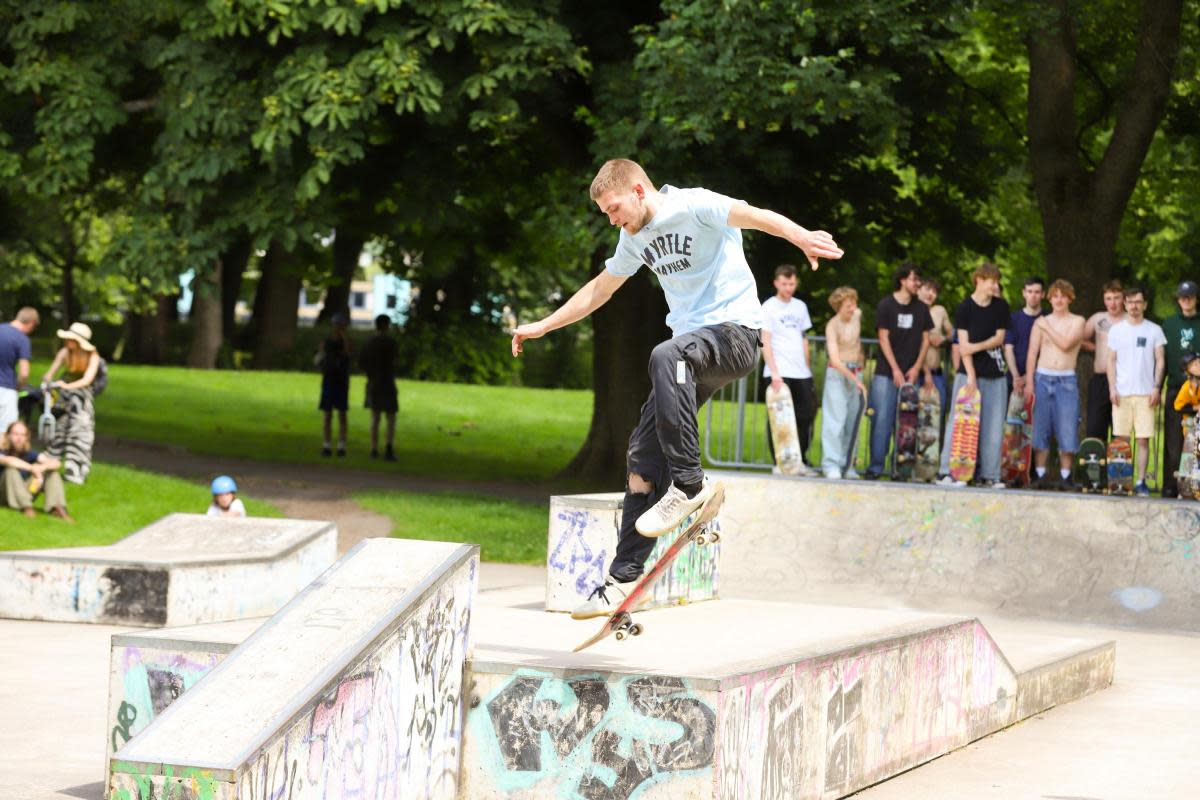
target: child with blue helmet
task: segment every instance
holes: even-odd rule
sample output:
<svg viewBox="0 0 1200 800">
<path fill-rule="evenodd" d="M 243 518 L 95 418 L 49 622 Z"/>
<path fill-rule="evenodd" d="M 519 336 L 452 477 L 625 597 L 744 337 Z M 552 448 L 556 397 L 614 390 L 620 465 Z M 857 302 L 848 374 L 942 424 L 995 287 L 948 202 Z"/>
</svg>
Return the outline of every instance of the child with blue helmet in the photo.
<svg viewBox="0 0 1200 800">
<path fill-rule="evenodd" d="M 211 482 L 212 502 L 206 511 L 206 516 L 215 517 L 243 517 L 247 516 L 243 501 L 236 497 L 237 485 L 233 478 L 222 474 Z"/>
</svg>

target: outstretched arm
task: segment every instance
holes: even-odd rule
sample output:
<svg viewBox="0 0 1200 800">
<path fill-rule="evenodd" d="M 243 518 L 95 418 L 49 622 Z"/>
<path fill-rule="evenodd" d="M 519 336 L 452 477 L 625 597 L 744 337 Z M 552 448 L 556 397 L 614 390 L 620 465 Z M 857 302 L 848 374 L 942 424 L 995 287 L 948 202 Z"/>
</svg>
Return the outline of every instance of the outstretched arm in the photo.
<svg viewBox="0 0 1200 800">
<path fill-rule="evenodd" d="M 818 269 L 818 258 L 840 259 L 843 253 L 830 234 L 824 231 L 809 231 L 786 217 L 776 212 L 739 203 L 731 208 L 727 220 L 728 224 L 737 228 L 758 230 L 786 240 L 804 252 L 813 270 Z"/>
<path fill-rule="evenodd" d="M 524 340 L 539 338 L 552 331 L 569 325 L 589 315 L 609 300 L 614 292 L 626 281 L 627 277 L 619 277 L 606 270 L 602 270 L 599 274 L 582 287 L 561 307 L 542 320 L 517 327 L 514 331 L 512 342 L 512 353 L 515 358 L 522 352 Z"/>
</svg>

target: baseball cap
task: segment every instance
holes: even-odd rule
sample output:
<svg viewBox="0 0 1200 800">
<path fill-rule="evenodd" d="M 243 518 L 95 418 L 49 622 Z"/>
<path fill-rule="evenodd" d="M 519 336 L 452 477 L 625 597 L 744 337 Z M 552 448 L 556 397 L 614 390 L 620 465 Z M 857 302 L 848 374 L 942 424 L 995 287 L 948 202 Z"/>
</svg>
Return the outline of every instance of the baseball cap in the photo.
<svg viewBox="0 0 1200 800">
<path fill-rule="evenodd" d="M 1176 297 L 1182 297 L 1186 296 L 1195 297 L 1200 293 L 1200 287 L 1198 287 L 1196 283 L 1189 280 L 1184 280 L 1177 286 Z"/>
</svg>

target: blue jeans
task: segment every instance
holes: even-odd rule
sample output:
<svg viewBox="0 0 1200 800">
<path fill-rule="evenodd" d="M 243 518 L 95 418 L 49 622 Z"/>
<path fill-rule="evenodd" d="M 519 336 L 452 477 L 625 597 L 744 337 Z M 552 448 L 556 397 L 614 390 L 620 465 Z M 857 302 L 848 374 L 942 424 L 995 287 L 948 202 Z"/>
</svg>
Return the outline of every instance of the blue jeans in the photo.
<svg viewBox="0 0 1200 800">
<path fill-rule="evenodd" d="M 1033 447 L 1038 450 L 1049 450 L 1051 434 L 1057 443 L 1059 451 L 1063 453 L 1075 453 L 1078 449 L 1079 394 L 1076 375 L 1058 376 L 1035 373 L 1035 394 Z"/>
<path fill-rule="evenodd" d="M 870 429 L 870 461 L 867 473 L 873 476 L 882 475 L 890 447 L 894 427 L 898 390 L 890 376 L 876 374 L 871 380 L 869 396 L 869 406 L 873 411 Z"/>
<path fill-rule="evenodd" d="M 831 368 L 826 371 L 821 405 L 822 411 L 821 443 L 822 451 L 821 470 L 827 474 L 834 472 L 841 474 L 845 465 L 846 456 L 852 444 L 850 438 L 856 415 L 859 410 L 860 397 L 856 385 L 838 371 Z"/>
<path fill-rule="evenodd" d="M 1007 408 L 1008 391 L 1006 377 L 976 379 L 981 396 L 980 427 L 976 469 L 975 477 L 986 481 L 999 481 L 1002 450 L 1003 432 Z M 949 475 L 950 447 L 956 414 L 952 398 L 944 433 L 939 474 Z M 966 375 L 956 373 L 951 396 L 957 397 L 958 392 L 967 382 Z"/>
</svg>

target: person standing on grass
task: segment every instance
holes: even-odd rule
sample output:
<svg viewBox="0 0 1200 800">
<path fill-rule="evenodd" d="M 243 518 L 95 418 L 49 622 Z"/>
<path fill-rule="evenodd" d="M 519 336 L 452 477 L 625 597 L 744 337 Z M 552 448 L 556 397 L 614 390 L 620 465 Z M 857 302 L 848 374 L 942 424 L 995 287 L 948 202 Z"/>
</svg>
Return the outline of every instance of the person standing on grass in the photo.
<svg viewBox="0 0 1200 800">
<path fill-rule="evenodd" d="M 18 403 L 19 391 L 28 381 L 31 358 L 31 345 L 29 336 L 39 323 L 39 314 L 33 307 L 21 308 L 12 322 L 0 326 L 0 431 L 19 418 Z"/>
<path fill-rule="evenodd" d="M 985 262 L 973 272 L 974 290 L 955 310 L 956 339 L 961 359 L 951 392 L 951 405 L 946 424 L 939 471 L 944 485 L 963 486 L 965 482 L 955 481 L 949 474 L 952 436 L 957 415 L 955 399 L 963 386 L 977 387 L 980 393 L 980 418 L 976 474 L 980 483 L 988 488 L 1001 489 L 1006 488 L 1000 479 L 1002 436 L 1007 407 L 1007 366 L 1004 348 L 1007 327 L 1011 324 L 1010 308 L 999 292 L 1000 270 L 995 264 Z"/>
<path fill-rule="evenodd" d="M 828 300 L 836 315 L 826 324 L 825 333 L 828 357 L 822 399 L 822 469 L 825 477 L 830 479 L 857 478 L 852 459 L 848 471 L 843 474 L 848 454 L 857 443 L 851 439 L 860 405 L 860 394 L 864 400 L 867 392 L 861 378 L 864 363 L 861 342 L 861 311 L 858 307 L 858 295 L 854 288 L 843 286 L 834 290 Z"/>
<path fill-rule="evenodd" d="M 802 459 L 800 474 L 810 476 L 818 474 L 807 463 L 807 454 L 811 441 L 812 426 L 816 415 L 816 400 L 811 369 L 810 346 L 806 333 L 813 327 L 806 304 L 794 296 L 797 284 L 797 269 L 789 263 L 776 268 L 773 284 L 777 293 L 762 304 L 764 323 L 761 334 L 765 365 L 760 389 L 765 393 L 768 386 L 779 392 L 785 384 L 789 388 L 793 403 L 794 418 Z M 774 459 L 773 441 L 768 421 L 766 441 Z"/>
<path fill-rule="evenodd" d="M 366 375 L 367 381 L 363 406 L 371 411 L 370 439 L 371 445 L 370 455 L 372 459 L 378 458 L 378 434 L 381 415 L 386 417 L 386 431 L 384 460 L 395 462 L 394 443 L 398 398 L 395 380 L 395 364 L 398 352 L 397 342 L 389 333 L 391 320 L 385 313 L 375 317 L 375 336 L 367 342 L 359 356 L 359 365 Z"/>
<path fill-rule="evenodd" d="M 1143 497 L 1150 496 L 1145 481 L 1149 455 L 1149 443 L 1156 430 L 1156 410 L 1161 398 L 1160 389 L 1165 373 L 1165 354 L 1166 338 L 1160 326 L 1144 318 L 1146 303 L 1144 291 L 1136 286 L 1124 290 L 1125 319 L 1111 327 L 1108 337 L 1109 359 L 1107 366 L 1109 394 L 1113 410 L 1113 434 L 1115 438 L 1136 439 L 1137 447 L 1136 457 L 1135 494 Z"/>
<path fill-rule="evenodd" d="M 516 357 L 526 342 L 578 321 L 604 305 L 628 278 L 644 266 L 656 273 L 667 299 L 673 338 L 654 347 L 649 366 L 652 389 L 628 444 L 627 459 L 628 474 L 617 550 L 607 578 L 572 615 L 579 620 L 611 613 L 633 587 L 658 536 L 670 531 L 712 496 L 701 466 L 697 410 L 719 388 L 748 374 L 757 363 L 762 314 L 754 278 L 743 254 L 741 229 L 755 229 L 786 240 L 802 250 L 815 270 L 819 258 L 839 259 L 843 254 L 829 233 L 808 231 L 782 215 L 700 188 L 655 187 L 639 164 L 618 158 L 604 163 L 592 183 L 589 195 L 612 225 L 621 228 L 617 249 L 602 271 L 548 317 L 515 328 L 511 348 Z"/>
<path fill-rule="evenodd" d="M 1197 283 L 1186 279 L 1177 286 L 1176 297 L 1178 312 L 1165 319 L 1162 327 L 1166 339 L 1165 354 L 1167 373 L 1167 399 L 1174 398 L 1188 380 L 1184 368 L 1184 354 L 1200 351 L 1200 317 L 1197 313 Z M 1167 402 L 1164 409 L 1163 475 L 1162 496 L 1171 498 L 1178 497 L 1178 484 L 1176 474 L 1179 467 L 1183 443 L 1182 416 L 1175 408 L 1174 403 Z"/>
<path fill-rule="evenodd" d="M 870 387 L 870 407 L 873 411 L 870 428 L 870 462 L 864 477 L 870 480 L 880 478 L 891 446 L 895 426 L 897 397 L 900 387 L 907 383 L 915 384 L 923 371 L 927 385 L 934 385 L 925 358 L 930 345 L 929 333 L 934 326 L 929 307 L 916 297 L 921 281 L 917 266 L 907 262 L 897 269 L 893 277 L 894 291 L 880 300 L 877 306 L 875 320 L 879 342 L 879 353 Z"/>
<path fill-rule="evenodd" d="M 1082 316 L 1071 313 L 1069 306 L 1075 297 L 1073 286 L 1061 278 L 1051 284 L 1049 294 L 1052 314 L 1035 318 L 1029 344 L 1025 371 L 1024 394 L 1031 399 L 1037 398 L 1034 409 L 1035 488 L 1050 488 L 1053 482 L 1046 477 L 1051 434 L 1058 445 L 1060 488 L 1072 492 L 1077 488 L 1071 479 L 1074 456 L 1078 449 L 1079 398 L 1076 364 L 1086 322 Z"/>
<path fill-rule="evenodd" d="M 332 417 L 335 411 L 338 416 L 338 426 L 337 457 L 346 456 L 348 403 L 351 359 L 351 347 L 347 333 L 348 319 L 345 314 L 339 312 L 332 315 L 330 336 L 321 342 L 315 361 L 322 371 L 322 378 L 319 409 L 323 414 L 323 444 L 321 452 L 322 457 L 332 456 Z"/>
<path fill-rule="evenodd" d="M 43 496 L 45 511 L 52 516 L 67 522 L 75 522 L 68 513 L 60 460 L 32 449 L 30 433 L 24 422 L 15 420 L 6 427 L 0 443 L 0 467 L 3 471 L 3 490 L 5 503 L 9 508 L 19 511 L 29 518 L 35 517 L 34 501 L 39 494 Z"/>
<path fill-rule="evenodd" d="M 1125 318 L 1124 291 L 1121 281 L 1111 280 L 1104 285 L 1103 294 L 1104 310 L 1092 314 L 1085 326 L 1082 350 L 1094 353 L 1093 374 L 1088 384 L 1085 429 L 1085 436 L 1107 442 L 1112 419 L 1112 408 L 1109 391 L 1107 369 L 1110 356 L 1107 341 L 1110 328 Z"/>
<path fill-rule="evenodd" d="M 95 435 L 95 391 L 99 386 L 96 381 L 101 372 L 102 359 L 91 341 L 92 332 L 89 326 L 76 321 L 65 330 L 58 330 L 57 335 L 64 343 L 42 380 L 43 387 L 59 391 L 57 406 L 65 411 L 57 420 L 53 438 L 47 449 L 48 454 L 62 462 L 63 477 L 69 482 L 82 485 L 90 473 Z M 63 373 L 62 380 L 54 380 L 61 369 Z"/>
</svg>

